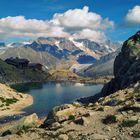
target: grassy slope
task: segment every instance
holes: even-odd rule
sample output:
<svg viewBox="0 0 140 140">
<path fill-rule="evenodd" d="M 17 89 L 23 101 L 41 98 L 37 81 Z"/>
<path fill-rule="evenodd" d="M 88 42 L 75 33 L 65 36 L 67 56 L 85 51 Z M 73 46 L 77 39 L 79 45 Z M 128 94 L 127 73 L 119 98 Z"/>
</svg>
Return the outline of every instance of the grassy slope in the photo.
<svg viewBox="0 0 140 140">
<path fill-rule="evenodd" d="M 47 79 L 48 75 L 48 73 L 47 72 L 37 71 L 29 69 L 24 70 L 20 70 L 13 66 L 8 64 L 1 60 L 0 61 L 0 83 L 11 82 L 19 82 L 34 81 L 45 81 Z"/>
</svg>

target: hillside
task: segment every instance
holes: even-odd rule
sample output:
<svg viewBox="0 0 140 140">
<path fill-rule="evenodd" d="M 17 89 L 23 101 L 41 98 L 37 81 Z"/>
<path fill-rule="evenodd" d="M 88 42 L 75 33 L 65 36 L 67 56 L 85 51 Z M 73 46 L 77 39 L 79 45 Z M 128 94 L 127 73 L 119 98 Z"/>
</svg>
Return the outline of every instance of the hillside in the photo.
<svg viewBox="0 0 140 140">
<path fill-rule="evenodd" d="M 48 78 L 49 80 L 60 81 L 70 81 L 68 80 L 72 81 L 70 80 L 75 80 L 81 77 L 76 76 L 78 75 L 68 70 L 58 69 L 60 70 L 50 70 L 49 72 L 50 76 Z"/>
<path fill-rule="evenodd" d="M 38 52 L 32 49 L 33 48 L 21 47 L 16 47 L 14 48 L 10 48 L 5 51 L 6 52 L 2 54 L 1 53 L 0 58 L 4 60 L 7 58 L 12 57 L 17 57 L 26 58 L 30 60 L 32 62 L 40 63 L 47 66 L 48 67 L 54 67 L 54 66 L 58 61 L 59 60 L 48 53 L 46 52 Z"/>
<path fill-rule="evenodd" d="M 39 82 L 43 81 L 42 82 L 47 80 L 48 74 L 49 73 L 45 72 L 29 69 L 23 69 L 25 70 L 18 69 L 15 67 L 6 63 L 2 60 L 0 60 L 0 83 L 15 83 L 30 82 Z"/>
</svg>

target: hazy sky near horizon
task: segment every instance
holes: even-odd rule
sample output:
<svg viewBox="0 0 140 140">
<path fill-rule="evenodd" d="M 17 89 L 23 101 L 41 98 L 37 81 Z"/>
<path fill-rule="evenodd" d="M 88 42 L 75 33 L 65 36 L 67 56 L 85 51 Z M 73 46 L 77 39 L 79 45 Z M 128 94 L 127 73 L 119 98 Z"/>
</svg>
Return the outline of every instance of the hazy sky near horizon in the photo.
<svg viewBox="0 0 140 140">
<path fill-rule="evenodd" d="M 87 38 L 99 42 L 108 39 L 119 41 L 123 41 L 136 32 L 140 29 L 140 0 L 69 0 L 71 1 L 65 0 L 1 0 L 0 17 L 0 41 L 15 41 L 33 39 L 41 36 L 48 37 L 46 36 L 59 37 Z"/>
</svg>

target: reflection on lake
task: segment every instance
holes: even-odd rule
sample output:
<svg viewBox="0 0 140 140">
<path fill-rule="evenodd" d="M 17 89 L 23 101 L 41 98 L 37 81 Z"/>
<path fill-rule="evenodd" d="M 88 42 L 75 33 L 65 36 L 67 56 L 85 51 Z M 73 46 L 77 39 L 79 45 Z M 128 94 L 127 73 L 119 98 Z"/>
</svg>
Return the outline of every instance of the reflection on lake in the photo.
<svg viewBox="0 0 140 140">
<path fill-rule="evenodd" d="M 34 102 L 33 105 L 30 106 L 24 109 L 24 110 L 27 114 L 36 113 L 40 116 L 38 117 L 46 116 L 47 113 L 55 106 L 63 104 L 72 102 L 78 98 L 91 96 L 96 94 L 97 93 L 102 89 L 103 85 L 85 85 L 78 83 L 75 84 L 71 83 L 61 83 L 49 82 L 44 84 L 36 83 L 26 84 L 22 84 L 11 86 L 20 92 L 22 92 L 30 94 L 33 98 Z"/>
</svg>

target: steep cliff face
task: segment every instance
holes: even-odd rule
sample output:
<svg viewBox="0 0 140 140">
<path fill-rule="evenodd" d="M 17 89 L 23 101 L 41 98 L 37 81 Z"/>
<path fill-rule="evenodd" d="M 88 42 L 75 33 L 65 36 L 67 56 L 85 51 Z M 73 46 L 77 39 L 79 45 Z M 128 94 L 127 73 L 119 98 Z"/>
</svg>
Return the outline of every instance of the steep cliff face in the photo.
<svg viewBox="0 0 140 140">
<path fill-rule="evenodd" d="M 140 31 L 138 32 L 127 40 L 128 41 L 125 41 L 122 47 L 122 49 L 118 56 L 116 58 L 114 64 L 114 75 L 116 77 L 103 88 L 103 94 L 109 94 L 114 92 L 120 89 L 123 89 L 135 83 L 140 80 Z"/>
</svg>

